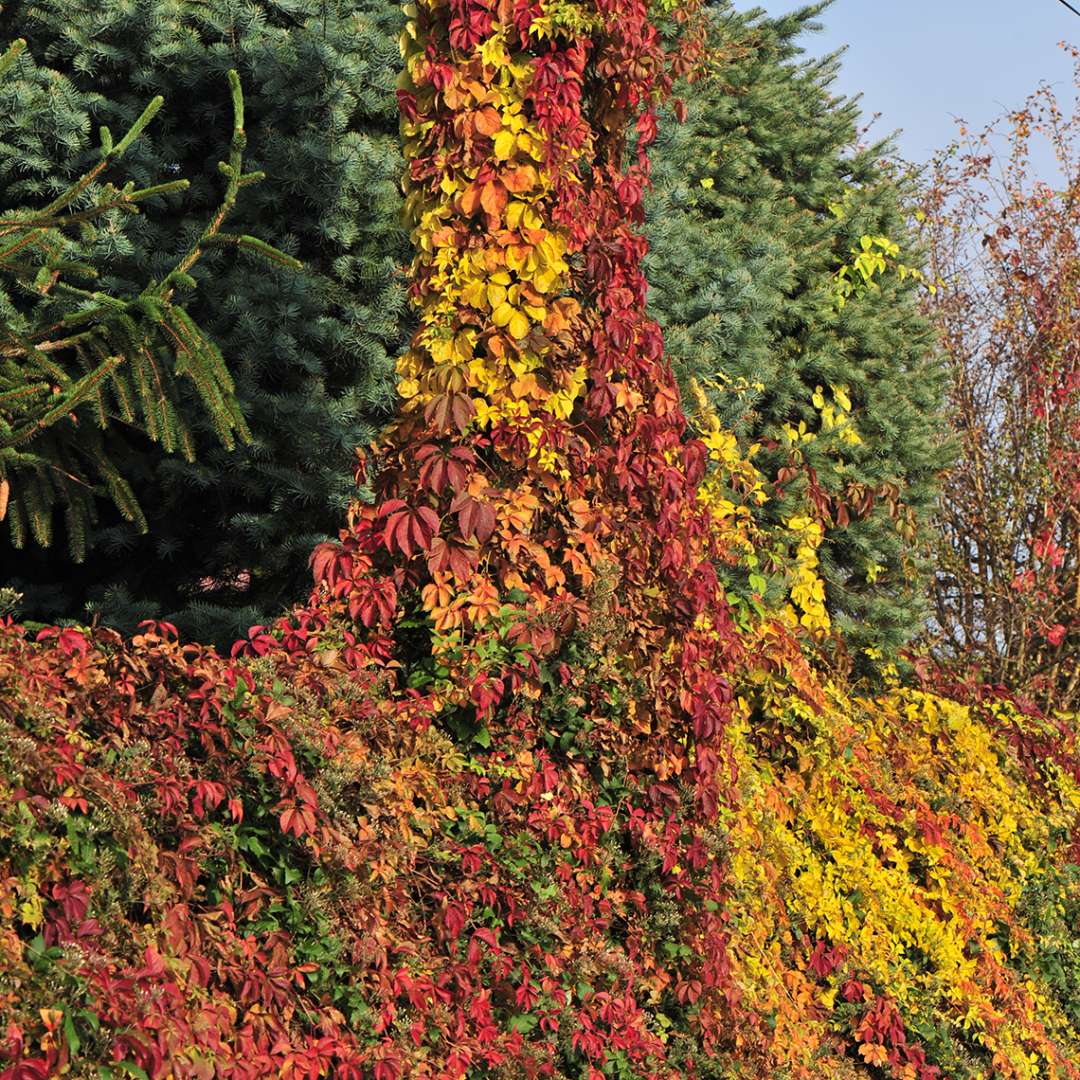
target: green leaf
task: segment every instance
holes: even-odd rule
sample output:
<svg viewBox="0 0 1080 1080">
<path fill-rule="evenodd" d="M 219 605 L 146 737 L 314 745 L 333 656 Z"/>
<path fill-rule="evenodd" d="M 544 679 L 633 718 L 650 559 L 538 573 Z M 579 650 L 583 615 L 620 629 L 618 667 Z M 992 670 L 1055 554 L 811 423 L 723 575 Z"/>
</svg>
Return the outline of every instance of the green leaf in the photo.
<svg viewBox="0 0 1080 1080">
<path fill-rule="evenodd" d="M 77 1055 L 82 1045 L 74 1026 L 70 1010 L 65 1007 L 64 1012 L 62 1028 L 67 1045 L 70 1052 L 73 1057 Z"/>
<path fill-rule="evenodd" d="M 131 1062 L 126 1061 L 122 1061 L 115 1064 L 114 1068 L 122 1073 L 126 1075 L 135 1077 L 139 1080 L 150 1080 L 148 1074 L 139 1066 Z"/>
<path fill-rule="evenodd" d="M 538 1020 L 535 1016 L 528 1014 L 515 1014 L 510 1018 L 509 1023 L 511 1030 L 518 1032 L 524 1035 L 530 1032 L 537 1026 Z"/>
</svg>

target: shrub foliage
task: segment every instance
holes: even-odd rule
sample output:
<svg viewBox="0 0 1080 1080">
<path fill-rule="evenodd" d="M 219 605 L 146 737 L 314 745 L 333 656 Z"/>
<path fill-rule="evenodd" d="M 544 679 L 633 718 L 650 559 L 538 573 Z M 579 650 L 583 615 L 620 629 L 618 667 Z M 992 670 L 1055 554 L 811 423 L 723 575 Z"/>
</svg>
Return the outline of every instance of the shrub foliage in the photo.
<svg viewBox="0 0 1080 1080">
<path fill-rule="evenodd" d="M 1005 683 L 1048 708 L 1076 709 L 1080 703 L 1080 373 L 1077 284 L 1080 279 L 1080 250 L 1077 243 L 1080 147 L 1080 111 L 1065 112 L 1051 88 L 1044 86 L 1005 119 L 940 156 L 928 171 L 922 215 L 936 274 L 945 285 L 927 300 L 948 356 L 950 420 L 962 453 L 946 480 L 937 514 L 932 654 L 952 679 Z M 1031 158 L 1036 139 L 1050 147 L 1063 182 L 1053 185 L 1034 177 Z"/>
<path fill-rule="evenodd" d="M 390 691 L 390 674 L 354 671 L 339 626 L 295 627 L 260 658 L 227 660 L 202 647 L 178 645 L 169 626 L 148 626 L 131 642 L 68 630 L 32 645 L 11 625 L 0 631 L 0 1009 L 5 1079 L 56 1076 L 66 1067 L 118 1076 L 567 1077 L 1075 1077 L 1080 895 L 1074 844 L 1080 773 L 1075 737 L 999 701 L 969 707 L 899 688 L 871 701 L 825 685 L 814 703 L 777 675 L 751 668 L 740 681 L 724 741 L 726 793 L 715 813 L 702 813 L 684 780 L 667 774 L 625 717 L 598 716 L 589 684 L 554 672 L 542 676 L 544 727 L 493 715 L 479 744 L 430 721 L 433 701 Z M 562 662 L 585 670 L 588 654 L 566 652 Z"/>
<path fill-rule="evenodd" d="M 423 0 L 406 26 L 401 94 L 418 331 L 401 362 L 403 408 L 368 469 L 375 500 L 355 505 L 339 540 L 316 548 L 311 600 L 238 644 L 229 660 L 152 622 L 128 644 L 109 631 L 45 630 L 35 643 L 10 622 L 1 631 L 0 982 L 5 1080 L 89 1069 L 116 1076 L 566 1077 L 574 1080 L 846 1076 L 912 1078 L 1078 1076 L 1075 824 L 1080 801 L 1080 760 L 1070 727 L 1030 717 L 998 698 L 966 706 L 902 687 L 860 698 L 811 660 L 830 623 L 816 566 L 823 526 L 808 513 L 794 517 L 782 599 L 766 605 L 757 582 L 724 588 L 718 570 L 754 558 L 764 482 L 702 398 L 692 438 L 644 296 L 641 197 L 668 61 L 643 0 L 541 3 Z M 694 24 L 687 11 L 683 62 L 694 60 Z"/>
</svg>

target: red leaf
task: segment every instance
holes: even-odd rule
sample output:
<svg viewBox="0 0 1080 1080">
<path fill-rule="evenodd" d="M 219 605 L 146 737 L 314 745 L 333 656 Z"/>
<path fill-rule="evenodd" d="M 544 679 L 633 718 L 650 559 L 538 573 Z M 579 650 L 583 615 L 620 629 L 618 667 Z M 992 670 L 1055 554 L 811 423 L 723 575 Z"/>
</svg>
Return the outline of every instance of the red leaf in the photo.
<svg viewBox="0 0 1080 1080">
<path fill-rule="evenodd" d="M 325 542 L 316 546 L 310 558 L 310 563 L 316 583 L 324 581 L 333 588 L 342 572 L 345 559 L 345 554 L 339 544 L 332 542 Z"/>
<path fill-rule="evenodd" d="M 447 392 L 433 397 L 425 408 L 425 419 L 440 431 L 450 430 L 453 426 L 464 434 L 475 414 L 475 407 L 470 396 L 460 392 Z"/>
<path fill-rule="evenodd" d="M 409 558 L 419 551 L 425 551 L 430 548 L 432 539 L 439 529 L 441 520 L 436 512 L 430 507 L 408 508 L 398 500 L 391 500 L 381 508 L 381 514 L 393 504 L 403 507 L 389 513 L 383 535 L 385 545 L 391 553 L 396 549 Z"/>
<path fill-rule="evenodd" d="M 448 904 L 444 914 L 444 923 L 449 940 L 454 941 L 459 937 L 465 925 L 467 916 L 464 908 L 459 904 Z"/>
<path fill-rule="evenodd" d="M 77 653 L 81 656 L 85 656 L 89 649 L 89 642 L 81 632 L 70 628 L 47 627 L 38 633 L 36 640 L 40 642 L 55 638 L 58 646 L 63 655 L 70 658 Z"/>
<path fill-rule="evenodd" d="M 300 837 L 315 830 L 316 820 L 314 812 L 309 807 L 301 807 L 291 801 L 284 804 L 285 808 L 280 814 L 279 823 L 283 832 Z"/>
<path fill-rule="evenodd" d="M 462 536 L 466 539 L 476 538 L 480 543 L 486 542 L 494 532 L 496 522 L 494 510 L 488 503 L 474 498 L 463 492 L 455 498 L 451 505 L 451 512 L 457 513 L 459 526 Z"/>
<path fill-rule="evenodd" d="M 423 445 L 415 456 L 421 464 L 419 478 L 422 485 L 437 495 L 442 493 L 448 486 L 454 489 L 462 487 L 467 481 L 471 465 L 475 463 L 475 454 L 467 447 L 456 447 L 449 450 L 431 443 Z"/>
<path fill-rule="evenodd" d="M 374 1068 L 374 1080 L 399 1080 L 401 1075 L 398 1063 L 392 1059 L 386 1058 L 375 1063 Z"/>
<path fill-rule="evenodd" d="M 451 573 L 460 581 L 466 581 L 471 577 L 477 566 L 479 553 L 475 544 L 467 544 L 441 538 L 436 538 L 428 557 L 428 568 L 433 573 Z"/>
<path fill-rule="evenodd" d="M 350 596 L 349 605 L 350 616 L 358 620 L 366 627 L 370 628 L 377 624 L 388 627 L 391 623 L 396 610 L 397 590 L 392 580 L 381 580 L 369 579 L 356 584 Z"/>
</svg>

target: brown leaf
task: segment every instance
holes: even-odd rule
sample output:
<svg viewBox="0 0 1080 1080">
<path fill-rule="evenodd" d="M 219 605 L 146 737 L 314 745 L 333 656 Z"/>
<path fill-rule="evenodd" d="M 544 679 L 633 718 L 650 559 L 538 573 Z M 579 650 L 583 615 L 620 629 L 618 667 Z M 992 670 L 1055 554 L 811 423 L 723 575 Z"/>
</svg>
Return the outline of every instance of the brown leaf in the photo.
<svg viewBox="0 0 1080 1080">
<path fill-rule="evenodd" d="M 467 393 L 449 391 L 432 398 L 425 408 L 425 419 L 441 432 L 455 427 L 462 433 L 467 429 L 476 412 L 472 399 Z"/>
<path fill-rule="evenodd" d="M 428 568 L 433 573 L 450 573 L 461 582 L 469 580 L 477 566 L 479 553 L 475 543 L 465 544 L 459 539 L 445 539 L 440 537 L 436 539 L 428 556 Z"/>
</svg>

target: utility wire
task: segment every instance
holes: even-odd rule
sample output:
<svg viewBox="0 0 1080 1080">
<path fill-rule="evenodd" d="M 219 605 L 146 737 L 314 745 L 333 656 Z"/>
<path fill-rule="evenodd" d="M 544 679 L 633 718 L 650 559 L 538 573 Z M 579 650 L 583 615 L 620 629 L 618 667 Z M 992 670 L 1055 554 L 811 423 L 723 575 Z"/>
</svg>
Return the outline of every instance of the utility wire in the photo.
<svg viewBox="0 0 1080 1080">
<path fill-rule="evenodd" d="M 1080 16 L 1080 10 L 1079 10 L 1066 0 L 1059 0 L 1060 3 L 1071 11 L 1075 15 Z"/>
</svg>

